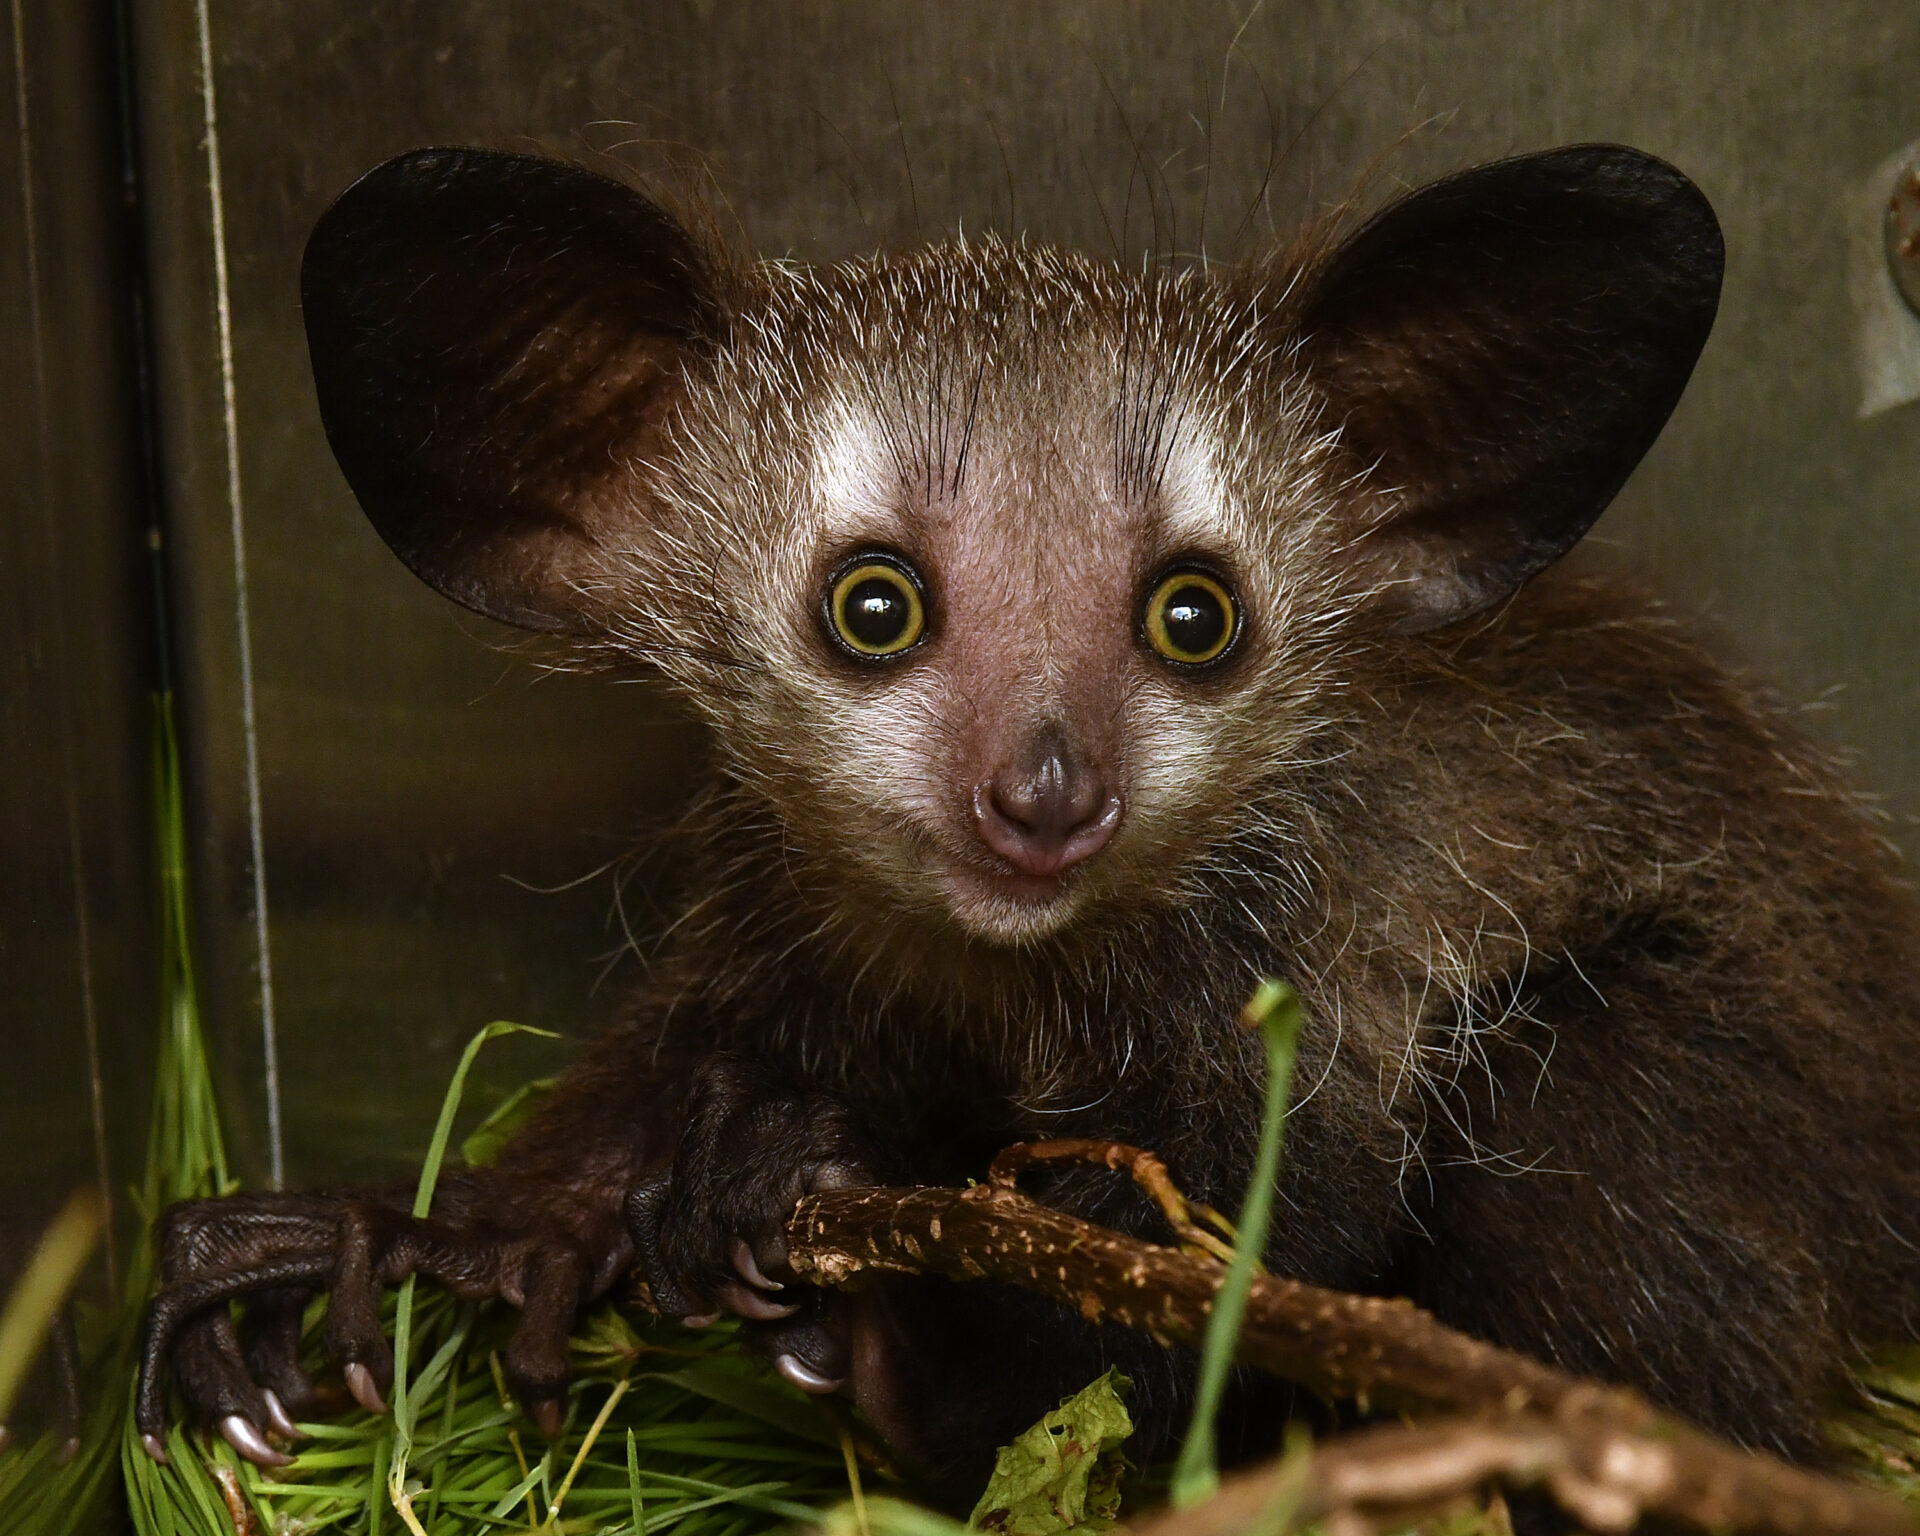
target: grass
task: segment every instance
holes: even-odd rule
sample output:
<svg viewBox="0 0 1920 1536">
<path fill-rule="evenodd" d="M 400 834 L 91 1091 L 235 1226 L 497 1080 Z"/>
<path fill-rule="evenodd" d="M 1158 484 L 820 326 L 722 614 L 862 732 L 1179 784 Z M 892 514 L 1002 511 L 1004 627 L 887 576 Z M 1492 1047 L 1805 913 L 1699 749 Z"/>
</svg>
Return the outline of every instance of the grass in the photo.
<svg viewBox="0 0 1920 1536">
<path fill-rule="evenodd" d="M 71 1453 L 60 1430 L 49 1430 L 0 1460 L 0 1505 L 10 1530 L 29 1536 L 70 1536 L 103 1528 L 109 1521 L 132 1385 L 138 1320 L 153 1274 L 151 1245 L 145 1234 L 155 1213 L 173 1200 L 231 1190 L 200 1026 L 193 969 L 187 884 L 187 846 L 177 743 L 168 698 L 156 700 L 153 724 L 153 804 L 161 929 L 161 1025 L 146 1160 L 141 1188 L 133 1195 L 144 1227 L 126 1278 L 123 1295 L 108 1313 L 74 1310 L 84 1366 L 81 1384 L 86 1410 Z M 230 1524 L 217 1536 L 233 1536 Z"/>
<path fill-rule="evenodd" d="M 250 1519 L 275 1536 L 327 1531 L 375 1536 L 405 1528 L 420 1536 L 502 1530 L 742 1536 L 811 1518 L 847 1492 L 839 1432 L 823 1411 L 735 1346 L 730 1328 L 693 1333 L 665 1323 L 636 1326 L 609 1307 L 595 1313 L 573 1343 L 575 1374 L 563 1434 L 550 1445 L 531 1428 L 502 1388 L 498 1361 L 514 1316 L 507 1308 L 462 1305 L 409 1279 L 386 1304 L 396 1363 L 390 1416 L 355 1409 L 303 1426 L 309 1436 L 292 1465 L 266 1472 L 236 1456 L 224 1442 L 171 1421 L 166 1467 L 147 1458 L 127 1414 L 117 1436 L 128 1506 L 139 1536 L 231 1536 Z M 156 770 L 167 959 L 165 1028 L 143 1205 L 148 1217 L 171 1200 L 225 1193 L 230 1184 L 200 1030 L 192 969 L 177 758 L 165 709 L 157 725 Z M 447 1089 L 416 1193 L 415 1214 L 428 1209 L 470 1067 L 484 1044 L 523 1026 L 495 1022 L 471 1040 Z M 309 1365 L 322 1373 L 319 1327 L 325 1303 L 316 1301 L 308 1316 Z M 137 1264 L 129 1298 L 144 1297 L 152 1268 L 150 1252 Z"/>
<path fill-rule="evenodd" d="M 1908 1344 L 1877 1349 L 1868 1365 L 1857 1373 L 1861 1400 L 1838 1413 L 1828 1426 L 1830 1438 L 1845 1462 L 1862 1478 L 1907 1501 L 1920 1506 L 1920 1344 Z"/>
<path fill-rule="evenodd" d="M 411 1318 L 409 1408 L 378 1418 L 356 1408 L 304 1427 L 311 1436 L 288 1467 L 263 1471 L 239 1459 L 223 1443 L 173 1428 L 167 1468 L 155 1466 L 134 1448 L 125 1459 L 135 1530 L 156 1535 L 233 1536 L 229 1506 L 241 1502 L 266 1532 L 464 1533 L 494 1530 L 742 1536 L 816 1518 L 848 1493 L 837 1429 L 825 1414 L 776 1381 L 721 1328 L 696 1336 L 667 1323 L 637 1329 L 611 1308 L 595 1313 L 574 1343 L 575 1376 L 564 1433 L 549 1445 L 501 1390 L 498 1361 L 513 1317 L 507 1309 L 456 1304 L 442 1292 L 422 1289 Z"/>
<path fill-rule="evenodd" d="M 297 1460 L 268 1474 L 241 1460 L 220 1440 L 172 1419 L 165 1468 L 147 1458 L 130 1424 L 137 1330 L 154 1271 L 151 1243 L 141 1240 L 121 1299 L 111 1312 L 81 1316 L 87 1412 L 70 1456 L 63 1431 L 49 1430 L 0 1456 L 0 1529 L 23 1536 L 68 1536 L 115 1527 L 118 1503 L 140 1536 L 230 1536 L 248 1529 L 270 1536 L 522 1531 L 745 1536 L 819 1518 L 849 1492 L 840 1424 L 745 1352 L 725 1325 L 696 1334 L 666 1323 L 633 1323 L 610 1308 L 591 1314 L 572 1344 L 576 1373 L 562 1437 L 548 1445 L 503 1394 L 497 1364 L 515 1315 L 504 1306 L 464 1307 L 436 1289 L 407 1287 L 387 1300 L 387 1319 L 399 1345 L 393 1415 L 372 1417 L 335 1393 L 345 1409 L 309 1426 Z M 198 1015 L 178 759 L 170 713 L 163 700 L 154 716 L 154 779 L 163 947 L 163 1010 L 146 1166 L 135 1200 L 144 1225 L 171 1201 L 229 1193 L 232 1188 Z M 51 1244 L 50 1266 L 9 1300 L 0 1382 L 22 1374 L 69 1288 L 75 1267 L 71 1235 Z M 418 1194 L 422 1209 L 445 1156 L 453 1112 L 475 1051 L 513 1025 L 492 1025 L 474 1039 L 446 1096 Z M 312 1366 L 321 1370 L 318 1301 L 308 1315 Z"/>
<path fill-rule="evenodd" d="M 172 1424 L 164 1468 L 147 1459 L 129 1423 L 121 1452 L 134 1528 L 143 1536 L 229 1536 L 251 1519 L 260 1532 L 446 1535 L 494 1530 L 593 1533 L 599 1536 L 740 1536 L 812 1519 L 848 1492 L 839 1429 L 826 1411 L 779 1380 L 720 1327 L 696 1334 L 667 1322 L 635 1323 L 611 1306 L 595 1310 L 573 1341 L 574 1376 L 563 1433 L 550 1444 L 531 1427 L 504 1389 L 499 1363 L 516 1315 L 504 1306 L 463 1304 L 410 1280 L 386 1300 L 385 1321 L 396 1350 L 390 1414 L 375 1416 L 354 1407 L 303 1426 L 308 1436 L 291 1466 L 263 1471 L 235 1455 L 223 1442 Z M 415 1213 L 428 1209 L 466 1075 L 481 1045 L 519 1026 L 494 1023 L 473 1037 L 446 1094 L 417 1192 Z M 308 1365 L 326 1380 L 320 1337 L 325 1302 L 316 1300 L 307 1318 Z"/>
<path fill-rule="evenodd" d="M 55 1328 L 66 1300 L 76 1286 L 104 1229 L 105 1213 L 98 1190 L 83 1187 L 72 1195 L 41 1238 L 0 1313 L 0 1425 L 9 1421 L 31 1366 Z"/>
<path fill-rule="evenodd" d="M 1210 1496 L 1218 1486 L 1215 1418 L 1232 1363 L 1252 1282 L 1265 1250 L 1302 1015 L 1297 995 L 1286 985 L 1266 979 L 1245 1006 L 1241 1023 L 1260 1034 L 1266 1057 L 1267 1074 L 1260 1134 L 1252 1176 L 1238 1223 L 1233 1255 L 1209 1316 L 1203 1347 L 1196 1404 L 1189 1430 L 1171 1476 L 1169 1490 L 1172 1504 L 1183 1508 Z"/>
</svg>

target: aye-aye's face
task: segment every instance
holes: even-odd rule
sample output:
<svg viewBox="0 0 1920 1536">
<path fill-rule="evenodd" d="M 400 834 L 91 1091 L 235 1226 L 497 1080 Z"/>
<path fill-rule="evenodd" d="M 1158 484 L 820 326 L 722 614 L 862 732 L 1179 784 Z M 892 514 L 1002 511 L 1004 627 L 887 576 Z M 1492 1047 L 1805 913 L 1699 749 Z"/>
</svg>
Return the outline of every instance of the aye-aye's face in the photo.
<svg viewBox="0 0 1920 1536">
<path fill-rule="evenodd" d="M 776 270 L 766 307 L 736 327 L 734 345 L 692 384 L 654 465 L 666 490 L 632 556 L 641 595 L 632 610 L 640 643 L 725 652 L 740 663 L 719 680 L 703 667 L 669 666 L 714 726 L 733 768 L 770 799 L 796 862 L 823 877 L 809 884 L 866 908 L 1013 944 L 1051 934 L 1110 900 L 1176 896 L 1184 878 L 1249 812 L 1262 780 L 1284 765 L 1309 717 L 1329 599 L 1321 591 L 1329 470 L 1305 400 L 1247 312 L 1200 278 L 1127 278 L 1059 255 L 987 245 L 805 274 Z"/>
<path fill-rule="evenodd" d="M 1581 537 L 1662 427 L 1712 325 L 1723 254 L 1711 208 L 1678 170 L 1628 148 L 1588 144 L 1495 162 L 1401 197 L 1341 242 L 1230 275 L 1131 273 L 1042 249 L 961 243 L 819 271 L 737 265 L 636 191 L 573 166 L 476 150 L 422 150 L 390 160 L 347 190 L 317 225 L 302 267 L 302 298 L 320 410 L 341 468 L 381 534 L 417 574 L 471 609 L 660 667 L 713 727 L 729 769 L 771 814 L 791 886 L 883 943 L 903 915 L 925 933 L 1020 945 L 1183 894 L 1233 835 L 1288 810 L 1288 782 L 1358 645 L 1445 628 L 1499 603 Z"/>
</svg>

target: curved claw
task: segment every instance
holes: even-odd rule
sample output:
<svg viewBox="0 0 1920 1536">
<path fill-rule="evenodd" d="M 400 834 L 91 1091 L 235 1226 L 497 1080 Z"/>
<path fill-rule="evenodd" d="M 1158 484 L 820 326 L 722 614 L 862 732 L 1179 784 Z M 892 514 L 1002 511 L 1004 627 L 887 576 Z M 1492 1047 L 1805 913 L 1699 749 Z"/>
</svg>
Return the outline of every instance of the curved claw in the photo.
<svg viewBox="0 0 1920 1536">
<path fill-rule="evenodd" d="M 343 1372 L 349 1392 L 360 1406 L 372 1414 L 383 1415 L 389 1411 L 378 1389 L 371 1372 L 365 1364 L 355 1361 L 346 1365 Z"/>
<path fill-rule="evenodd" d="M 686 1316 L 679 1319 L 681 1326 L 691 1329 L 703 1329 L 719 1321 L 721 1313 L 717 1311 L 713 1312 Z"/>
<path fill-rule="evenodd" d="M 170 1464 L 163 1442 L 159 1436 L 151 1433 L 143 1433 L 140 1438 L 142 1446 L 149 1458 L 159 1465 L 164 1466 Z"/>
<path fill-rule="evenodd" d="M 297 1425 L 276 1393 L 270 1389 L 263 1389 L 262 1394 L 266 1407 L 271 1432 L 290 1440 L 299 1438 L 301 1433 Z"/>
<path fill-rule="evenodd" d="M 766 1300 L 754 1292 L 741 1291 L 729 1297 L 738 1315 L 753 1321 L 766 1322 L 781 1320 L 797 1314 L 801 1309 L 798 1303 L 775 1303 Z"/>
<path fill-rule="evenodd" d="M 238 1414 L 230 1414 L 219 1421 L 218 1428 L 220 1434 L 241 1456 L 259 1466 L 271 1468 L 288 1465 L 293 1458 L 273 1448 L 255 1426 L 246 1418 Z"/>
<path fill-rule="evenodd" d="M 528 1405 L 529 1414 L 542 1435 L 550 1441 L 559 1439 L 564 1429 L 564 1412 L 560 1402 L 550 1399 L 544 1399 Z"/>
<path fill-rule="evenodd" d="M 778 1292 L 785 1288 L 782 1283 L 769 1279 L 761 1270 L 749 1245 L 743 1238 L 736 1238 L 732 1244 L 730 1256 L 733 1267 L 745 1282 L 757 1290 L 765 1292 Z"/>
<path fill-rule="evenodd" d="M 803 1392 L 813 1395 L 826 1395 L 838 1390 L 844 1382 L 820 1374 L 804 1364 L 793 1354 L 782 1354 L 774 1360 L 775 1369 L 790 1383 Z"/>
<path fill-rule="evenodd" d="M 746 1319 L 759 1322 L 777 1321 L 794 1315 L 800 1310 L 798 1303 L 784 1303 L 776 1302 L 742 1285 L 728 1282 L 720 1286 L 717 1297 L 727 1309 Z"/>
</svg>

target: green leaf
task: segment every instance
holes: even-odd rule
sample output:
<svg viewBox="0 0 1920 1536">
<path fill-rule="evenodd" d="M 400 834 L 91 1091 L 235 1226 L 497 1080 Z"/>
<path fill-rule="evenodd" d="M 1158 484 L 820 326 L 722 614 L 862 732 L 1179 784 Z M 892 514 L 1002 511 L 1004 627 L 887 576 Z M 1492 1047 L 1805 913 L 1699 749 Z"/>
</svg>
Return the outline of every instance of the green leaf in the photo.
<svg viewBox="0 0 1920 1536">
<path fill-rule="evenodd" d="M 1126 1464 L 1120 1448 L 1134 1427 L 1122 1400 L 1132 1383 L 1116 1369 L 1112 1370 L 1050 1412 L 997 1455 L 995 1468 L 986 1490 L 970 1516 L 969 1527 L 1010 1536 L 1064 1536 L 1068 1533 L 1097 1533 L 1109 1529 L 1119 1515 L 1120 1480 Z"/>
<path fill-rule="evenodd" d="M 509 1021 L 494 1021 L 478 1031 L 468 1042 L 445 1092 L 440 1112 L 418 1183 L 412 1213 L 416 1219 L 427 1217 L 451 1131 L 464 1091 L 465 1080 L 477 1054 L 489 1041 L 510 1034 L 524 1034 L 549 1039 L 559 1038 L 554 1032 Z"/>
<path fill-rule="evenodd" d="M 1920 1344 L 1879 1346 L 1870 1352 L 1866 1364 L 1856 1372 L 1861 1383 L 1875 1392 L 1915 1407 L 1920 1407 Z"/>
<path fill-rule="evenodd" d="M 558 1081 L 554 1076 L 531 1081 L 521 1086 L 497 1106 L 461 1143 L 463 1161 L 472 1168 L 490 1165 L 541 1107 Z"/>
</svg>

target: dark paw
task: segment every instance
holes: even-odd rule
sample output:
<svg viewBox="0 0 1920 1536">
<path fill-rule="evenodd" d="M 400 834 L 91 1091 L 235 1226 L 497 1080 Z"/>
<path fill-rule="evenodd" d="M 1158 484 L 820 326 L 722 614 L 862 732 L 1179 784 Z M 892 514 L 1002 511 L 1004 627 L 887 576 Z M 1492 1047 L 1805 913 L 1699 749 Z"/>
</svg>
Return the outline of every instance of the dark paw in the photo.
<svg viewBox="0 0 1920 1536">
<path fill-rule="evenodd" d="M 145 1321 L 134 1418 L 150 1455 L 164 1461 L 165 1366 L 169 1359 L 180 1396 L 196 1421 L 217 1429 L 241 1455 L 266 1466 L 290 1459 L 271 1442 L 296 1436 L 295 1416 L 313 1411 L 318 1395 L 299 1358 L 302 1313 L 314 1293 L 329 1294 L 324 1341 L 352 1396 L 369 1411 L 383 1412 L 394 1360 L 380 1323 L 381 1294 L 412 1273 L 438 1283 L 465 1299 L 504 1297 L 523 1313 L 501 1364 L 527 1411 L 549 1433 L 557 1432 L 563 1415 L 567 1374 L 567 1337 L 578 1308 L 603 1281 L 607 1264 L 590 1265 L 582 1246 L 561 1232 L 505 1233 L 412 1218 L 397 1200 L 265 1194 L 189 1202 L 166 1211 L 158 1231 L 161 1282 Z M 243 1304 L 237 1328 L 229 1303 Z"/>
<path fill-rule="evenodd" d="M 670 1165 L 643 1182 L 628 1196 L 627 1215 L 638 1268 L 659 1311 L 698 1327 L 727 1311 L 748 1320 L 750 1335 L 787 1379 L 806 1392 L 825 1393 L 839 1388 L 849 1371 L 846 1336 L 826 1295 L 796 1284 L 787 1263 L 785 1227 L 800 1197 L 825 1190 L 871 1185 L 865 1153 L 842 1104 L 828 1097 L 791 1088 L 757 1065 L 724 1056 L 709 1059 L 696 1076 L 684 1131 Z"/>
</svg>

